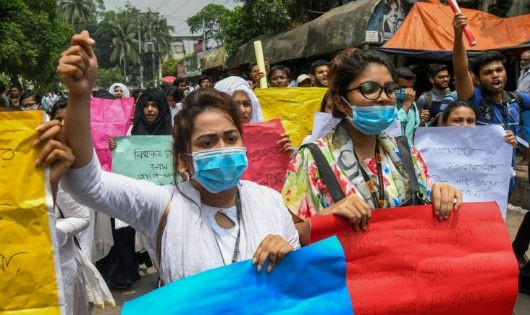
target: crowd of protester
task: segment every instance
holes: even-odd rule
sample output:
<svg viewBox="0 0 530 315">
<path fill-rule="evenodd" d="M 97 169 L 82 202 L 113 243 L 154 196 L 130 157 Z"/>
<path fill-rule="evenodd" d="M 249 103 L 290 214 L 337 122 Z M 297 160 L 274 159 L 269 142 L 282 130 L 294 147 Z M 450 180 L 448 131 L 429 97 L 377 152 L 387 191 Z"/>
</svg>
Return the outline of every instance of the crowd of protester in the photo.
<svg viewBox="0 0 530 315">
<path fill-rule="evenodd" d="M 232 76 L 215 82 L 207 76 L 201 76 L 193 87 L 187 79 L 177 78 L 173 84 L 143 90 L 135 100 L 135 109 L 128 135 L 173 135 L 174 173 L 179 182 L 168 186 L 161 186 L 102 171 L 94 153 L 89 118 L 90 100 L 97 70 L 97 64 L 92 48 L 94 43 L 86 32 L 74 36 L 71 45 L 59 62 L 58 73 L 68 92 L 68 99 L 55 90 L 42 96 L 14 82 L 7 88 L 0 84 L 0 110 L 44 110 L 52 120 L 42 129 L 57 134 L 64 132 L 64 140 L 47 152 L 59 151 L 63 153 L 51 166 L 61 179 L 57 195 L 57 232 L 64 241 L 60 253 L 72 251 L 75 234 L 92 229 L 82 240 L 87 257 L 94 263 L 106 282 L 94 284 L 119 289 L 129 288 L 139 278 L 139 264 L 158 268 L 161 283 L 169 283 L 205 270 L 251 258 L 259 271 L 266 265 L 269 272 L 291 251 L 309 243 L 310 217 L 325 214 L 333 214 L 347 218 L 356 229 L 365 229 L 370 222 L 372 210 L 432 202 L 434 214 L 444 221 L 463 202 L 459 189 L 445 183 L 433 183 L 421 156 L 414 146 L 414 135 L 418 127 L 486 125 L 502 125 L 506 131 L 506 139 L 514 148 L 514 164 L 518 135 L 528 142 L 527 133 L 522 132 L 530 105 L 530 50 L 521 54 L 521 72 L 516 93 L 506 92 L 506 59 L 499 52 L 484 52 L 471 60 L 467 58 L 461 32 L 468 19 L 461 13 L 454 17 L 455 41 L 452 69 L 444 64 L 430 64 L 428 76 L 432 89 L 418 96 L 415 91 L 416 75 L 408 66 L 395 69 L 388 56 L 374 50 L 348 49 L 338 54 L 331 61 L 317 60 L 309 66 L 310 72 L 293 74 L 288 67 L 266 61 L 264 73 L 254 64 L 250 65 L 247 78 Z M 263 122 L 264 118 L 255 91 L 264 76 L 271 88 L 308 87 L 327 88 L 320 111 L 338 120 L 339 124 L 320 139 L 306 138 L 304 143 L 315 144 L 295 149 L 287 133 L 278 138 L 281 150 L 292 153 L 282 193 L 240 178 L 247 165 L 241 125 Z M 530 265 L 525 254 L 530 242 L 530 214 L 526 214 L 512 247 L 520 266 L 520 291 L 530 293 Z M 397 120 L 407 143 L 418 187 L 412 187 L 397 140 L 384 131 Z M 338 195 L 317 171 L 322 167 L 314 156 L 320 152 L 334 172 L 339 191 Z M 125 98 L 133 96 L 125 84 L 115 83 L 95 95 L 104 98 Z M 71 288 L 67 302 L 72 313 L 83 312 L 89 303 L 79 297 L 81 293 Z M 106 235 L 95 235 L 93 222 L 95 214 L 102 215 L 111 232 Z M 92 249 L 95 239 L 111 246 L 93 257 Z M 73 286 L 78 279 L 73 272 L 62 280 Z M 529 161 L 527 149 L 521 149 L 525 164 Z M 109 149 L 116 149 L 116 140 L 109 138 Z M 220 165 L 214 172 L 208 169 L 209 162 Z M 451 90 L 451 71 L 455 79 L 455 89 Z M 44 146 L 52 146 L 51 142 L 43 138 Z M 61 260 L 64 269 L 69 271 L 68 263 Z M 73 225 L 65 224 L 74 217 Z"/>
</svg>

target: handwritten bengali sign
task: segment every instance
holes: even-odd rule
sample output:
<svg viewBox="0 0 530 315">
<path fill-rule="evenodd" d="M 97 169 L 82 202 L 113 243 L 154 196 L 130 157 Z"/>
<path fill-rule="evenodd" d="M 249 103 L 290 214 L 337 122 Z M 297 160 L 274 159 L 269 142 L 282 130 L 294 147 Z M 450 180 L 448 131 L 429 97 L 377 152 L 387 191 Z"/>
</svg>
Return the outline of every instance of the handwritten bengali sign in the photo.
<svg viewBox="0 0 530 315">
<path fill-rule="evenodd" d="M 91 131 L 95 149 L 102 168 L 107 171 L 111 171 L 112 153 L 108 147 L 108 141 L 109 137 L 125 136 L 131 124 L 131 119 L 134 109 L 134 97 L 118 99 L 111 99 L 91 98 Z"/>
<path fill-rule="evenodd" d="M 285 176 L 290 157 L 290 152 L 279 152 L 284 144 L 277 144 L 281 136 L 285 132 L 279 118 L 267 122 L 243 125 L 243 134 L 244 144 L 247 149 L 248 168 L 243 174 L 242 179 L 250 180 L 259 184 L 267 186 L 281 192 L 285 180 Z"/>
<path fill-rule="evenodd" d="M 455 127 L 431 128 L 419 128 L 416 132 L 415 143 L 427 165 L 430 174 L 434 182 L 447 182 L 462 190 L 464 201 L 496 201 L 500 207 L 503 217 L 506 217 L 509 183 L 511 175 L 511 166 L 513 151 L 512 146 L 505 141 L 505 132 L 501 126 L 495 125 L 487 126 Z"/>
<path fill-rule="evenodd" d="M 288 88 L 276 88 L 258 89 L 254 90 L 259 100 L 263 114 L 265 120 L 269 120 L 279 118 L 286 130 L 290 135 L 292 141 L 295 146 L 299 146 L 304 138 L 311 133 L 314 113 L 319 111 L 323 97 L 327 89 L 325 88 L 305 88 L 292 87 Z"/>
<path fill-rule="evenodd" d="M 46 193 L 46 185 L 47 177 L 44 169 L 35 167 L 39 152 L 31 146 L 36 137 L 36 128 L 43 120 L 42 111 L 12 112 L 0 112 L 0 272 L 0 313 L 19 314 L 60 314 L 57 272 L 58 268 L 54 259 L 54 255 L 50 232 L 51 225 L 55 223 L 49 221 L 49 212 L 51 208 L 51 196 Z"/>
<path fill-rule="evenodd" d="M 320 216 L 311 218 L 311 241 L 317 241 L 331 235 L 337 235 L 343 247 L 347 262 L 347 282 L 354 310 L 356 315 L 373 314 L 426 314 L 435 315 L 458 314 L 512 314 L 518 291 L 518 266 L 511 247 L 509 234 L 495 202 L 478 203 L 464 203 L 460 210 L 453 213 L 447 221 L 440 221 L 434 216 L 432 205 L 377 210 L 372 212 L 373 216 L 367 231 L 355 232 L 347 221 L 335 216 Z"/>
<path fill-rule="evenodd" d="M 129 136 L 116 138 L 116 148 L 113 152 L 112 168 L 112 172 L 124 175 L 135 179 L 146 180 L 161 185 L 173 184 L 173 164 L 172 141 L 171 136 Z"/>
</svg>

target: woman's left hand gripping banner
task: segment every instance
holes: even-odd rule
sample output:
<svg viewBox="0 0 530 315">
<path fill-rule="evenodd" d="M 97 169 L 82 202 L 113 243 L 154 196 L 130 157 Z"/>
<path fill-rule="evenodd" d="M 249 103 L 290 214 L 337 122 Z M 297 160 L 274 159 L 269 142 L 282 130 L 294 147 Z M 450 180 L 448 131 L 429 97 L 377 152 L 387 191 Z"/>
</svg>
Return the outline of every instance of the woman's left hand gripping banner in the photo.
<svg viewBox="0 0 530 315">
<path fill-rule="evenodd" d="M 11 112 L 0 112 L 0 314 L 60 314 L 59 293 L 49 221 L 49 196 L 46 188 L 47 178 L 45 169 L 34 167 L 40 151 L 31 146 L 37 135 L 36 127 L 43 122 L 43 111 Z"/>
</svg>

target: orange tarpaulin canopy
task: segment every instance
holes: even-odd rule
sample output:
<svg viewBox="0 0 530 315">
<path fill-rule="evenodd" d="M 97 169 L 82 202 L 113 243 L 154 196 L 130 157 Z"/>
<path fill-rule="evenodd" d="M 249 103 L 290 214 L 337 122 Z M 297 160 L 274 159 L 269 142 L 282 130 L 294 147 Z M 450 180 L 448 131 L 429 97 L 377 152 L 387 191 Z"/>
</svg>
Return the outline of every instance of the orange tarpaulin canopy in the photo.
<svg viewBox="0 0 530 315">
<path fill-rule="evenodd" d="M 412 8 L 402 24 L 390 40 L 382 46 L 382 50 L 389 51 L 407 50 L 412 51 L 452 51 L 454 33 L 452 23 L 454 14 L 449 6 L 438 4 L 417 2 Z M 489 50 L 516 46 L 530 41 L 530 14 L 507 18 L 501 18 L 481 11 L 462 8 L 462 12 L 468 17 L 468 25 L 477 41 L 477 45 L 468 50 Z"/>
</svg>

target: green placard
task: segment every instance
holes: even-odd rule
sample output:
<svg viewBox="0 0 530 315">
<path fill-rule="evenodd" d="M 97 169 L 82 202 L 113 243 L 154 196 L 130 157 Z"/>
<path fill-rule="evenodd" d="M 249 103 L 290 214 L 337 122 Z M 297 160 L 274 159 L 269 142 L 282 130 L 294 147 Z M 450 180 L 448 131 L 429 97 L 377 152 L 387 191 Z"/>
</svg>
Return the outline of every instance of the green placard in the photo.
<svg viewBox="0 0 530 315">
<path fill-rule="evenodd" d="M 113 152 L 112 165 L 112 172 L 124 175 L 135 179 L 146 180 L 161 185 L 173 184 L 173 168 L 172 137 L 163 135 L 165 136 L 133 136 L 119 137 L 115 138 L 116 142 L 116 148 Z"/>
</svg>

